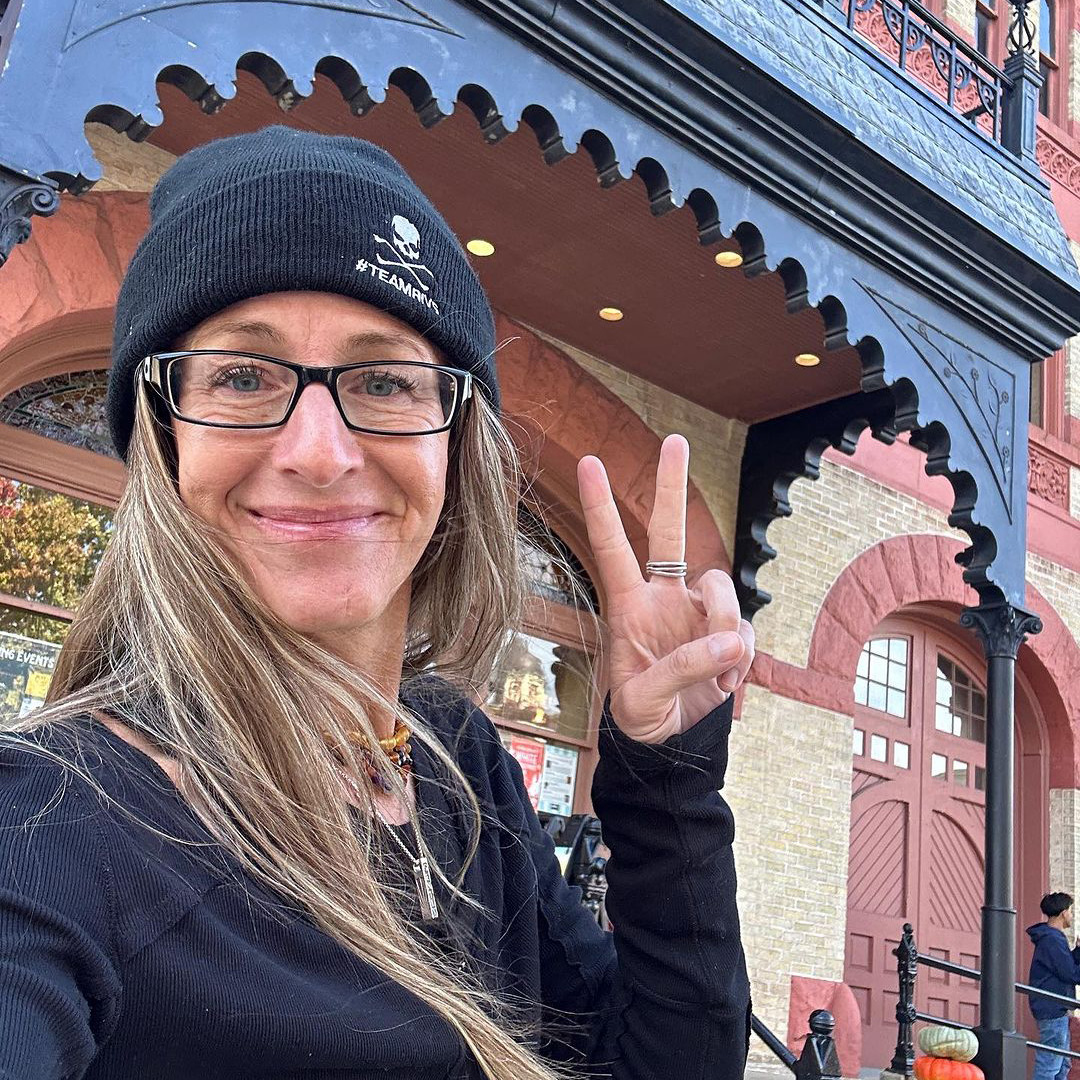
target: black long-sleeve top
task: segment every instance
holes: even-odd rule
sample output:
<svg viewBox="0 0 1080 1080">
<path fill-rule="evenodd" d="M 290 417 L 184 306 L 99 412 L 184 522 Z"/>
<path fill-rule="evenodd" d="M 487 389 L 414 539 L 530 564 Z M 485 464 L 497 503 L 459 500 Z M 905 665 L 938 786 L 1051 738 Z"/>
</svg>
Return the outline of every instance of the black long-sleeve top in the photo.
<svg viewBox="0 0 1080 1080">
<path fill-rule="evenodd" d="M 5 1080 L 387 1080 L 474 1080 L 480 1072 L 456 1034 L 430 1008 L 350 953 L 251 878 L 221 849 L 180 845 L 157 833 L 207 843 L 206 831 L 157 765 L 99 723 L 88 720 L 76 730 L 106 799 L 66 768 L 22 747 L 0 751 L 0 1079 Z M 545 1053 L 577 1061 L 591 1074 L 626 1080 L 734 1080 L 743 1074 L 748 1038 L 749 998 L 735 898 L 732 815 L 719 794 L 726 765 L 731 706 L 721 707 L 686 734 L 656 748 L 624 738 L 605 715 L 592 797 L 610 849 L 608 907 L 615 933 L 601 931 L 565 880 L 525 793 L 519 768 L 482 712 L 446 689 L 428 685 L 405 702 L 420 712 L 455 756 L 489 818 L 463 887 L 487 912 L 480 914 L 438 889 L 447 949 L 467 944 L 470 960 L 499 994 L 526 1004 L 544 1024 L 559 1016 L 559 1037 L 541 1041 Z M 452 880 L 463 859 L 464 823 L 436 782 L 432 756 L 416 745 L 414 763 L 420 819 L 425 838 Z"/>
</svg>

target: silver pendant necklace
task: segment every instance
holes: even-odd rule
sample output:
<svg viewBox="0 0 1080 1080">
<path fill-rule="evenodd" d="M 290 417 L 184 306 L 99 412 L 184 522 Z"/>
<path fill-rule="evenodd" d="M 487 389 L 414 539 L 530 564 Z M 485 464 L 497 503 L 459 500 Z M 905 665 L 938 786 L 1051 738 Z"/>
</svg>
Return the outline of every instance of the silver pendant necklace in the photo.
<svg viewBox="0 0 1080 1080">
<path fill-rule="evenodd" d="M 440 918 L 429 860 L 418 839 L 415 854 L 398 834 L 395 826 L 383 820 L 385 834 L 389 836 L 405 856 L 411 868 L 423 922 L 434 922 Z M 341 776 L 352 790 L 361 804 L 366 800 L 366 796 L 355 779 L 343 769 L 339 769 Z"/>
<path fill-rule="evenodd" d="M 395 826 L 384 822 L 386 832 L 410 862 L 422 918 L 426 923 L 439 920 L 439 911 L 435 894 L 429 861 L 425 852 L 418 842 L 415 854 L 398 834 Z"/>
</svg>

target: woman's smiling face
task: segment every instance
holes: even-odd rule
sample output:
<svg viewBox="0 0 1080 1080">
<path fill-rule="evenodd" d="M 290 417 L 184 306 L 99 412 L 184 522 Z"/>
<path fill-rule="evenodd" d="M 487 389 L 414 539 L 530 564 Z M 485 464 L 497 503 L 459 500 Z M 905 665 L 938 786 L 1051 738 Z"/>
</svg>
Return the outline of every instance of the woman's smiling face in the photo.
<svg viewBox="0 0 1080 1080">
<path fill-rule="evenodd" d="M 434 532 L 444 502 L 449 433 L 389 437 L 348 430 L 326 386 L 308 385 L 284 427 L 257 430 L 230 430 L 173 421 L 178 456 L 180 496 L 187 507 L 215 530 L 238 559 L 258 595 L 286 624 L 343 652 L 351 652 L 358 635 L 392 649 L 401 646 L 408 610 L 411 576 Z M 246 350 L 313 367 L 371 361 L 440 361 L 437 350 L 406 324 L 370 304 L 333 294 L 291 291 L 255 297 L 221 310 L 186 335 L 176 348 Z"/>
</svg>

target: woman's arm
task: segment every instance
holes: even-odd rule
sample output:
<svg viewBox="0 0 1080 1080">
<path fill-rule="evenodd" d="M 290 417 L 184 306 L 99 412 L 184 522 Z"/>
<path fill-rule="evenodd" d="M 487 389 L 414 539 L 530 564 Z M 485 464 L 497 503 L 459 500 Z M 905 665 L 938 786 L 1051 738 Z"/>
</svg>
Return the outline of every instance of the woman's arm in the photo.
<svg viewBox="0 0 1080 1080">
<path fill-rule="evenodd" d="M 614 935 L 602 932 L 581 903 L 578 891 L 565 886 L 549 839 L 529 814 L 540 889 L 542 984 L 545 1024 L 556 1035 L 544 1049 L 554 1058 L 581 1058 L 618 1080 L 647 1080 L 664 1075 L 684 1080 L 736 1080 L 743 1075 L 749 1034 L 749 989 L 740 938 L 732 844 L 734 829 L 732 814 L 718 792 L 723 783 L 731 718 L 730 699 L 687 733 L 658 746 L 638 743 L 622 735 L 605 711 L 600 763 L 593 782 L 593 798 L 609 848 L 607 909 L 614 925 Z"/>
</svg>

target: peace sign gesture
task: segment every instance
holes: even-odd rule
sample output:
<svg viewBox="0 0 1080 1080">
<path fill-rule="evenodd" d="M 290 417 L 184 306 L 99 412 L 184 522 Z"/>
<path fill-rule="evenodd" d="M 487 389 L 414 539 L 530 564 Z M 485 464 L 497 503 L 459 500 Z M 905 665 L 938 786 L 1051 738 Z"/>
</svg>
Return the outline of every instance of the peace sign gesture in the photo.
<svg viewBox="0 0 1080 1080">
<path fill-rule="evenodd" d="M 754 657 L 754 633 L 749 623 L 742 619 L 731 577 L 717 569 L 708 570 L 689 588 L 684 577 L 644 576 L 624 531 L 602 461 L 590 455 L 578 463 L 578 485 L 590 543 L 608 602 L 609 659 L 608 664 L 612 716 L 625 735 L 643 742 L 659 743 L 690 728 L 725 700 L 744 680 Z M 657 470 L 655 501 L 648 529 L 649 560 L 679 562 L 684 559 L 689 445 L 680 434 L 664 439 Z"/>
</svg>

